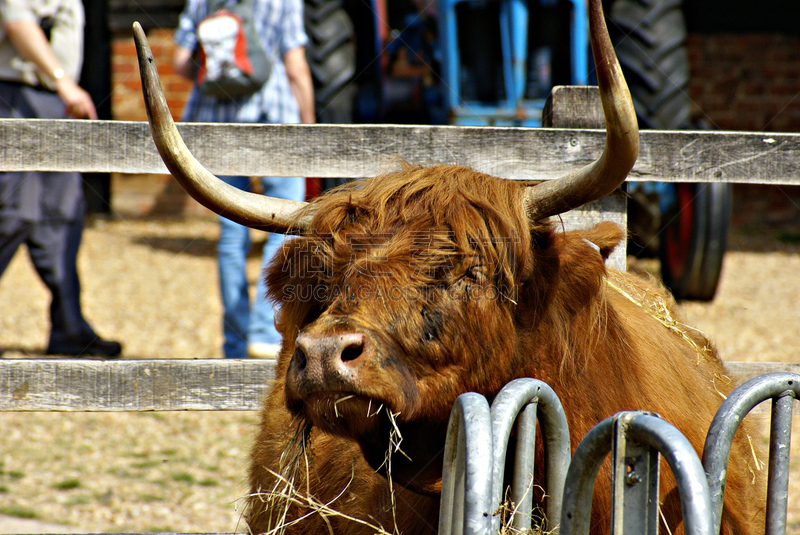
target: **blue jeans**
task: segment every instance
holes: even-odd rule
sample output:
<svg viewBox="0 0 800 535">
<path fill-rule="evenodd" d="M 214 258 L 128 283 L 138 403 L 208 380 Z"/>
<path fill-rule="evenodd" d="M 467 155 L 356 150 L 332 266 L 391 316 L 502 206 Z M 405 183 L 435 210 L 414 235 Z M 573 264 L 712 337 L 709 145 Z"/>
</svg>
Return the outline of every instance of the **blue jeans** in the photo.
<svg viewBox="0 0 800 535">
<path fill-rule="evenodd" d="M 259 274 L 256 290 L 256 297 L 251 309 L 245 270 L 247 254 L 251 246 L 251 242 L 248 228 L 220 216 L 220 234 L 217 249 L 219 276 L 223 307 L 223 329 L 224 339 L 223 350 L 225 358 L 245 358 L 248 343 L 263 343 L 280 344 L 281 338 L 274 326 L 274 312 L 272 304 L 265 299 L 266 291 L 262 273 Z M 305 179 L 298 177 L 261 177 L 264 195 L 293 200 L 303 200 L 305 193 Z M 284 235 L 268 233 L 262 254 L 261 272 L 284 241 Z M 235 177 L 219 177 L 224 181 L 240 189 L 250 191 L 250 178 L 237 176 Z"/>
</svg>

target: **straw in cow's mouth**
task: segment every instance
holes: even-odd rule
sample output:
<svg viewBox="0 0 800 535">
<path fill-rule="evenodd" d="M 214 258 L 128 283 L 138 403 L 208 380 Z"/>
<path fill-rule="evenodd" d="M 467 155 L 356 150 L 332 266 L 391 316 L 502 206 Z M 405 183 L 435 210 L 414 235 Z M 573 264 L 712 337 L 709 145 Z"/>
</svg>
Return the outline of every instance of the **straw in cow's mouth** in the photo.
<svg viewBox="0 0 800 535">
<path fill-rule="evenodd" d="M 267 471 L 277 479 L 277 485 L 283 485 L 280 490 L 267 493 L 266 498 L 262 492 L 257 495 L 264 501 L 271 501 L 277 504 L 283 501 L 285 505 L 282 511 L 281 522 L 263 535 L 277 535 L 285 532 L 286 528 L 301 522 L 313 514 L 319 514 L 321 518 L 326 520 L 331 517 L 340 517 L 359 524 L 367 526 L 378 535 L 394 535 L 383 528 L 361 519 L 337 511 L 332 505 L 337 499 L 345 493 L 349 485 L 342 489 L 341 493 L 332 500 L 326 503 L 321 502 L 311 495 L 300 492 L 294 485 L 292 481 L 271 470 Z M 287 511 L 292 504 L 311 510 L 309 512 L 294 519 L 286 521 Z M 329 532 L 334 532 L 328 521 Z"/>
<path fill-rule="evenodd" d="M 292 424 L 295 430 L 281 457 L 281 463 L 278 471 L 266 469 L 275 479 L 275 485 L 269 490 L 262 489 L 254 495 L 271 510 L 273 523 L 267 535 L 283 534 L 287 528 L 301 522 L 314 514 L 318 514 L 328 525 L 329 531 L 334 532 L 327 518 L 338 517 L 369 527 L 378 535 L 395 535 L 400 532 L 397 525 L 395 493 L 392 480 L 391 459 L 396 452 L 408 457 L 400 448 L 402 436 L 395 420 L 397 414 L 393 414 L 386 406 L 380 405 L 370 416 L 376 416 L 383 412 L 391 423 L 389 442 L 383 472 L 386 476 L 390 491 L 392 516 L 394 524 L 391 532 L 364 519 L 356 518 L 336 510 L 335 504 L 348 490 L 355 476 L 354 472 L 348 482 L 333 499 L 323 503 L 311 494 L 308 482 L 313 471 L 313 456 L 309 456 L 309 450 L 313 449 L 310 443 L 310 436 L 313 425 L 307 418 L 299 417 Z M 293 519 L 289 519 L 289 512 L 292 505 L 309 511 Z M 305 475 L 305 489 L 298 488 L 297 482 L 302 469 Z M 338 399 L 335 403 L 342 403 L 355 396 L 346 396 Z"/>
</svg>

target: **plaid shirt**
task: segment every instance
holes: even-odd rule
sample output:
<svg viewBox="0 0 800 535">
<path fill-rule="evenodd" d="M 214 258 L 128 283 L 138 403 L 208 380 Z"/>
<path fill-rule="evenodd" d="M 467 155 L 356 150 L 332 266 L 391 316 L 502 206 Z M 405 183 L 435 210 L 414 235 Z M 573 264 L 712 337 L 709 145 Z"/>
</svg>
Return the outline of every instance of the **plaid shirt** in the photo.
<svg viewBox="0 0 800 535">
<path fill-rule="evenodd" d="M 282 58 L 285 53 L 299 46 L 305 46 L 308 40 L 303 23 L 303 0 L 254 0 L 254 23 L 264 48 L 274 61 L 270 78 L 261 90 L 249 96 L 227 101 L 202 95 L 195 84 L 183 111 L 182 120 L 197 122 L 251 122 L 300 123 L 298 105 L 289 84 Z M 193 51 L 197 48 L 196 28 L 200 21 L 208 15 L 207 0 L 187 0 L 185 8 L 181 14 L 174 38 L 176 44 Z"/>
</svg>

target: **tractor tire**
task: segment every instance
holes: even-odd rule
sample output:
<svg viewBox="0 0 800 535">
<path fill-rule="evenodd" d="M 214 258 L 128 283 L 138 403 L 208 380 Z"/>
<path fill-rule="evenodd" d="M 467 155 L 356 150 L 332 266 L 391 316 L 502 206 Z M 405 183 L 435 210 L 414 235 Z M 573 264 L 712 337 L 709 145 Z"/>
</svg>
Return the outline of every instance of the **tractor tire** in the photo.
<svg viewBox="0 0 800 535">
<path fill-rule="evenodd" d="M 324 123 L 348 124 L 353 122 L 354 114 L 354 101 L 358 90 L 354 82 L 356 72 L 356 61 L 355 29 L 351 19 L 343 6 L 342 0 L 304 0 L 304 23 L 309 42 L 306 48 L 306 57 L 314 83 L 315 109 L 317 122 Z M 345 182 L 343 178 L 313 178 L 307 188 L 307 199 Z"/>
<path fill-rule="evenodd" d="M 684 129 L 690 126 L 690 101 L 688 96 L 689 64 L 686 43 L 687 34 L 681 6 L 682 0 L 614 0 L 609 13 L 609 31 L 615 44 L 615 49 L 630 89 L 641 128 L 654 129 Z"/>
<path fill-rule="evenodd" d="M 316 113 L 318 122 L 331 123 L 353 123 L 353 104 L 357 89 L 353 82 L 356 72 L 355 30 L 351 19 L 343 7 L 341 0 L 305 0 L 304 7 L 305 28 L 309 38 L 309 42 L 306 48 L 306 56 L 314 83 Z"/>
<path fill-rule="evenodd" d="M 661 274 L 665 285 L 671 289 L 676 299 L 687 300 L 711 301 L 716 293 L 722 267 L 722 262 L 727 245 L 728 228 L 731 215 L 732 199 L 732 185 L 725 183 L 674 183 L 674 204 L 664 211 L 660 250 Z"/>
<path fill-rule="evenodd" d="M 725 251 L 730 217 L 732 186 L 726 183 L 700 184 L 666 183 L 643 187 L 634 183 L 627 183 L 629 193 L 629 227 L 634 231 L 628 252 L 637 256 L 656 256 L 660 258 L 662 280 L 678 300 L 712 300 L 716 292 Z M 633 100 L 640 129 L 691 129 L 691 103 L 688 95 L 689 65 L 686 43 L 687 34 L 682 9 L 682 0 L 613 0 L 608 10 L 609 30 Z"/>
</svg>

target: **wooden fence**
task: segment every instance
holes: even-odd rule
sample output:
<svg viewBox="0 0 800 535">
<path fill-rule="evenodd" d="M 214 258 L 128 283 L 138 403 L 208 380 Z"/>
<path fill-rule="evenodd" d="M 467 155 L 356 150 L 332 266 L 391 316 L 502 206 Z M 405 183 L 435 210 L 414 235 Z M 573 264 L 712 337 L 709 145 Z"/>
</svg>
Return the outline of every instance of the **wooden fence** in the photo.
<svg viewBox="0 0 800 535">
<path fill-rule="evenodd" d="M 269 383 L 274 377 L 274 363 L 266 360 L 214 359 L 186 360 L 182 359 L 130 360 L 104 361 L 54 358 L 50 359 L 28 359 L 0 360 L 0 411 L 161 411 L 184 410 L 257 410 Z M 743 380 L 773 371 L 782 371 L 800 374 L 800 364 L 729 362 L 728 367 L 737 379 Z"/>
<path fill-rule="evenodd" d="M 479 171 L 505 178 L 543 180 L 555 178 L 593 161 L 602 151 L 605 137 L 604 130 L 572 128 L 540 128 L 536 129 L 436 126 L 351 125 L 179 124 L 179 129 L 192 153 L 215 174 L 290 176 L 347 177 L 375 176 L 397 156 L 419 164 L 435 163 L 468 165 Z M 725 182 L 800 185 L 800 134 L 708 131 L 668 131 L 642 130 L 640 155 L 629 178 L 638 181 L 694 182 Z M 0 172 L 33 170 L 138 173 L 167 173 L 152 140 L 147 122 L 0 119 Z"/>
<path fill-rule="evenodd" d="M 460 164 L 507 179 L 548 180 L 577 169 L 596 159 L 602 151 L 605 135 L 602 129 L 586 129 L 601 121 L 595 88 L 562 88 L 554 92 L 545 120 L 558 128 L 533 129 L 437 126 L 179 124 L 179 128 L 190 150 L 214 173 L 244 175 L 358 177 L 375 175 L 390 166 L 396 156 L 414 163 Z M 141 411 L 164 410 L 256 410 L 268 383 L 275 375 L 270 361 L 206 360 L 137 360 L 103 361 L 60 359 L 0 360 L 0 411 Z M 724 182 L 800 185 L 800 134 L 698 131 L 642 131 L 640 156 L 629 178 L 637 181 Z M 28 171 L 32 170 L 137 173 L 168 173 L 154 146 L 147 123 L 136 122 L 4 119 L 0 121 L 0 171 Z M 607 218 L 625 224 L 625 197 L 618 194 L 564 219 L 568 227 L 585 226 Z M 727 363 L 740 379 L 772 371 L 800 372 L 800 363 Z M 611 260 L 624 269 L 624 252 Z"/>
</svg>

